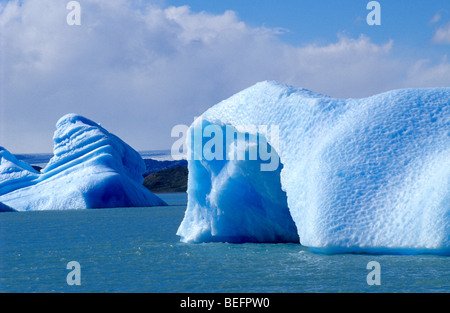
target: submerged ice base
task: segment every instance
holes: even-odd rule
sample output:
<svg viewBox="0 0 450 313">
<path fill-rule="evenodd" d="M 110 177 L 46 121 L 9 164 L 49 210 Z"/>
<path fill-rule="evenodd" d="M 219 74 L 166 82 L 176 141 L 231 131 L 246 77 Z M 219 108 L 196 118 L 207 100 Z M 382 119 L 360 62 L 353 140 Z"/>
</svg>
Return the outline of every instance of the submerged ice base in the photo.
<svg viewBox="0 0 450 313">
<path fill-rule="evenodd" d="M 91 208 L 142 207 L 162 205 L 167 204 L 143 186 L 143 174 L 145 170 L 144 162 L 138 153 L 119 138 L 89 119 L 73 114 L 68 114 L 58 121 L 54 137 L 54 155 L 42 171 L 38 172 L 24 162 L 18 160 L 4 148 L 0 148 L 0 202 L 5 210 L 9 208 L 19 211 L 81 209 Z"/>
<path fill-rule="evenodd" d="M 245 242 L 280 242 L 300 240 L 301 244 L 323 253 L 344 252 L 437 253 L 450 254 L 450 88 L 408 89 L 388 92 L 364 99 L 336 99 L 273 82 L 262 82 L 237 94 L 206 111 L 190 128 L 190 148 L 195 151 L 194 133 L 203 131 L 209 125 L 244 127 L 251 125 L 278 126 L 280 138 L 272 138 L 268 133 L 267 140 L 270 145 L 277 139 L 277 151 L 280 161 L 280 169 L 271 173 L 262 173 L 259 167 L 249 161 L 225 160 L 189 160 L 188 207 L 177 234 L 186 242 L 222 241 Z"/>
</svg>

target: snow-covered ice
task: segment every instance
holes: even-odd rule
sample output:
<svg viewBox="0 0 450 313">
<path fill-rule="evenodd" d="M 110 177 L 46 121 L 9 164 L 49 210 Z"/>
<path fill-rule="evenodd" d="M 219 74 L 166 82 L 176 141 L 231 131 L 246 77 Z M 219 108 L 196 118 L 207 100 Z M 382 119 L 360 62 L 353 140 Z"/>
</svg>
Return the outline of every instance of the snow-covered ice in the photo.
<svg viewBox="0 0 450 313">
<path fill-rule="evenodd" d="M 10 153 L 3 148 L 0 149 L 0 203 L 18 211 L 79 209 L 92 208 L 132 207 L 142 207 L 162 205 L 167 205 L 164 201 L 142 186 L 145 165 L 143 160 L 137 152 L 119 138 L 112 134 L 96 123 L 84 117 L 73 114 L 68 114 L 60 119 L 57 123 L 54 135 L 54 155 L 44 169 L 39 173 L 26 163 L 18 160 Z"/>
<path fill-rule="evenodd" d="M 201 133 L 209 125 L 250 129 L 249 125 L 277 126 L 279 130 L 278 138 L 272 138 L 270 133 L 264 134 L 269 144 L 277 147 L 280 165 L 276 171 L 263 172 L 259 166 L 260 160 L 212 160 L 189 158 L 188 208 L 177 233 L 184 242 L 221 241 L 244 242 L 280 242 L 297 240 L 316 251 L 331 252 L 385 252 L 412 253 L 423 252 L 450 253 L 450 88 L 407 89 L 391 91 L 363 99 L 337 99 L 273 82 L 266 81 L 255 85 L 210 108 L 191 125 L 188 136 L 193 155 L 197 153 L 194 133 Z"/>
</svg>

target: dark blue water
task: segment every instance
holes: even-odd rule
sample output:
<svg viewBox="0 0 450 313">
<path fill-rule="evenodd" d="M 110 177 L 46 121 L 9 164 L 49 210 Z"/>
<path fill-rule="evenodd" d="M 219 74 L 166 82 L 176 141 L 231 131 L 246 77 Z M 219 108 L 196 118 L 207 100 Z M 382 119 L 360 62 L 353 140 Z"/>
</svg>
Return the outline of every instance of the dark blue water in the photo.
<svg viewBox="0 0 450 313">
<path fill-rule="evenodd" d="M 195 245 L 180 243 L 176 231 L 183 217 L 186 204 L 186 194 L 161 195 L 171 206 L 167 207 L 64 211 L 0 213 L 0 292 L 277 292 L 450 292 L 450 258 L 443 256 L 421 255 L 412 256 L 390 255 L 357 255 L 353 254 L 331 255 L 314 254 L 304 247 L 294 244 L 237 244 L 215 243 Z M 69 286 L 65 280 L 70 271 L 66 267 L 69 261 L 77 261 L 81 265 L 81 286 Z M 377 261 L 380 265 L 380 285 L 368 286 L 366 279 L 370 271 L 365 268 L 370 261 Z"/>
</svg>

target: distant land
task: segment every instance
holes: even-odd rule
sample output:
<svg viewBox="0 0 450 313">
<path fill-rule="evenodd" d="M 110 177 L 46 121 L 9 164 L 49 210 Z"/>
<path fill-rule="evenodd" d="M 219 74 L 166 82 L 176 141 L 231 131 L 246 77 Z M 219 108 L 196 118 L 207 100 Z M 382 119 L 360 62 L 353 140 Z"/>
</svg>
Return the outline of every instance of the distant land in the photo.
<svg viewBox="0 0 450 313">
<path fill-rule="evenodd" d="M 175 166 L 167 169 L 161 170 L 146 176 L 144 182 L 144 186 L 154 193 L 172 193 L 187 192 L 188 172 L 187 167 L 183 166 Z"/>
<path fill-rule="evenodd" d="M 143 176 L 146 177 L 151 174 L 154 173 L 167 169 L 174 167 L 187 167 L 187 161 L 185 160 L 174 161 L 170 160 L 162 160 L 148 159 L 144 159 L 145 164 L 146 166 L 146 170 Z"/>
</svg>

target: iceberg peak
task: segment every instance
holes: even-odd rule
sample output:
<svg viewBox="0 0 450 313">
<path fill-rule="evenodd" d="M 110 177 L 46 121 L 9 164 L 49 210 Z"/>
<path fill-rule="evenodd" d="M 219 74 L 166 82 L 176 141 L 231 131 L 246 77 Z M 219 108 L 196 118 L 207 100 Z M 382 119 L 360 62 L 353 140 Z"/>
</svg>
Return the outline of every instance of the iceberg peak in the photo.
<svg viewBox="0 0 450 313">
<path fill-rule="evenodd" d="M 241 93 L 250 93 L 252 94 L 256 92 L 264 92 L 267 94 L 274 93 L 278 93 L 280 96 L 293 94 L 300 95 L 304 97 L 313 98 L 323 98 L 328 96 L 319 93 L 303 88 L 297 88 L 287 84 L 281 83 L 277 81 L 273 80 L 262 81 L 257 83 L 250 87 L 242 91 Z"/>
<path fill-rule="evenodd" d="M 53 138 L 54 142 L 54 155 L 40 174 L 29 165 L 16 159 L 13 155 L 3 148 L 0 149 L 1 164 L 0 169 L 0 202 L 9 207 L 19 211 L 40 210 L 52 210 L 124 207 L 142 207 L 162 205 L 167 205 L 164 201 L 152 193 L 142 185 L 144 179 L 142 175 L 145 171 L 145 164 L 139 153 L 132 148 L 118 137 L 110 133 L 98 124 L 82 116 L 75 114 L 67 114 L 57 122 Z"/>
</svg>

